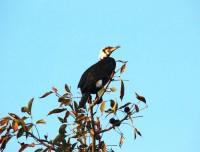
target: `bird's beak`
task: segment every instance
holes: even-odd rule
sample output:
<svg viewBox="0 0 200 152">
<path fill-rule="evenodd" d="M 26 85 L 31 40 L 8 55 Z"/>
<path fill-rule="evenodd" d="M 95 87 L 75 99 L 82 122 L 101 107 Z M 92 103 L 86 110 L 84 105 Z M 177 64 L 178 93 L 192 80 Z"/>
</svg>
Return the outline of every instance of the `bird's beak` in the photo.
<svg viewBox="0 0 200 152">
<path fill-rule="evenodd" d="M 120 48 L 119 44 L 118 46 L 114 47 L 111 48 L 111 52 L 112 52 L 118 49 L 119 48 Z"/>
</svg>

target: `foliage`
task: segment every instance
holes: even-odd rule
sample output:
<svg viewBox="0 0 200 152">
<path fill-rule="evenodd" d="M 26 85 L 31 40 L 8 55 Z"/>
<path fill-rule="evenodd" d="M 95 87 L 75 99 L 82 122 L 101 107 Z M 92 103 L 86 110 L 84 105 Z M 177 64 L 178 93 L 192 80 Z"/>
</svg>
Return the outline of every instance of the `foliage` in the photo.
<svg viewBox="0 0 200 152">
<path fill-rule="evenodd" d="M 79 109 L 76 101 L 77 97 L 74 97 L 69 86 L 66 83 L 65 88 L 65 94 L 60 95 L 57 89 L 53 86 L 52 90 L 45 93 L 39 98 L 45 98 L 50 95 L 55 94 L 58 98 L 59 108 L 56 108 L 47 113 L 58 117 L 58 123 L 61 123 L 58 132 L 57 136 L 53 139 L 49 139 L 47 135 L 41 138 L 37 126 L 40 124 L 46 125 L 46 121 L 42 119 L 38 120 L 34 124 L 32 121 L 33 116 L 32 109 L 32 104 L 35 102 L 33 97 L 29 102 L 27 106 L 22 107 L 21 110 L 24 114 L 24 116 L 20 117 L 13 113 L 8 113 L 9 115 L 0 119 L 0 150 L 3 151 L 6 147 L 7 143 L 13 138 L 17 138 L 18 139 L 24 136 L 27 138 L 31 138 L 35 141 L 31 143 L 19 143 L 22 147 L 18 150 L 21 152 L 26 148 L 39 147 L 36 151 L 37 152 L 41 151 L 46 152 L 54 151 L 58 152 L 85 151 L 100 151 L 104 152 L 108 151 L 108 147 L 106 145 L 106 141 L 103 140 L 103 134 L 107 133 L 112 129 L 116 131 L 116 133 L 120 134 L 119 146 L 121 147 L 125 138 L 122 132 L 118 127 L 124 125 L 129 125 L 133 128 L 134 132 L 134 139 L 136 139 L 137 135 L 142 136 L 138 129 L 134 127 L 133 119 L 137 118 L 142 116 L 136 116 L 139 112 L 147 107 L 145 98 L 136 93 L 137 103 L 129 102 L 126 103 L 122 102 L 118 102 L 116 98 L 112 96 L 112 93 L 117 91 L 116 87 L 109 87 L 112 81 L 120 81 L 120 93 L 119 98 L 123 100 L 125 93 L 124 80 L 120 77 L 125 70 L 127 62 L 121 61 L 117 61 L 123 64 L 117 71 L 112 74 L 109 81 L 105 87 L 98 92 L 99 97 L 93 100 L 92 101 L 92 96 L 83 109 Z M 105 95 L 103 94 L 109 94 L 110 99 L 105 100 L 101 101 L 100 99 Z M 140 103 L 143 103 L 144 107 L 140 109 Z M 108 118 L 108 116 L 111 117 L 109 120 L 104 118 Z M 96 108 L 96 111 L 93 109 Z"/>
</svg>

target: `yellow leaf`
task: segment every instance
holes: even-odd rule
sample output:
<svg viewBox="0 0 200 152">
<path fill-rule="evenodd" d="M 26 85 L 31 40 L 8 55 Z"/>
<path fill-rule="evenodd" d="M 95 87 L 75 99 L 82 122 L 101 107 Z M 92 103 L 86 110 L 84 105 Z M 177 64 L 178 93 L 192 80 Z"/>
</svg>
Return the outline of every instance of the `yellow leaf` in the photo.
<svg viewBox="0 0 200 152">
<path fill-rule="evenodd" d="M 46 122 L 42 119 L 40 120 L 39 120 L 35 123 L 38 124 L 46 124 Z"/>
<path fill-rule="evenodd" d="M 118 88 L 112 87 L 109 89 L 113 92 L 115 92 L 117 89 Z"/>
<path fill-rule="evenodd" d="M 101 112 L 103 113 L 105 110 L 105 101 L 103 102 L 102 103 L 100 107 Z"/>
<path fill-rule="evenodd" d="M 131 116 L 129 116 L 130 121 L 133 123 L 133 120 Z"/>
<path fill-rule="evenodd" d="M 119 147 L 121 147 L 123 143 L 123 139 L 124 139 L 123 135 L 121 135 L 119 145 Z"/>
<path fill-rule="evenodd" d="M 28 113 L 32 114 L 31 113 L 32 104 L 34 99 L 34 98 L 33 98 L 29 101 L 28 106 Z"/>
<path fill-rule="evenodd" d="M 118 107 L 118 102 L 116 100 L 115 104 L 112 109 L 114 111 L 114 115 L 117 111 Z"/>
</svg>

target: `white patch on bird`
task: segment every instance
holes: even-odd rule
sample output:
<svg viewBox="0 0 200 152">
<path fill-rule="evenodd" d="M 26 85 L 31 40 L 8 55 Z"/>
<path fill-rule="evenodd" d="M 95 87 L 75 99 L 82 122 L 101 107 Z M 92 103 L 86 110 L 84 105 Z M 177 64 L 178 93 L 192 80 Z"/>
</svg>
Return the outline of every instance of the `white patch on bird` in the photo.
<svg viewBox="0 0 200 152">
<path fill-rule="evenodd" d="M 97 88 L 101 88 L 102 86 L 102 80 L 100 80 L 96 82 L 96 86 Z"/>
<path fill-rule="evenodd" d="M 107 54 L 102 50 L 101 49 L 99 56 L 99 60 L 101 60 L 106 57 L 107 57 Z"/>
</svg>

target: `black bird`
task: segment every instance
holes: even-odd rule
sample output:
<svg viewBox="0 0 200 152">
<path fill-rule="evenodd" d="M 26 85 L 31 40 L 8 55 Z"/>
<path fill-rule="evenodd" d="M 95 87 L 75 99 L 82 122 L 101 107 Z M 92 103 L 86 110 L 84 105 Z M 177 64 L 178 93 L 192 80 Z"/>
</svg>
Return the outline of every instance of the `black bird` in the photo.
<svg viewBox="0 0 200 152">
<path fill-rule="evenodd" d="M 78 85 L 78 88 L 80 88 L 82 95 L 82 97 L 79 103 L 79 108 L 85 107 L 84 106 L 90 95 L 91 94 L 97 94 L 97 92 L 105 86 L 109 80 L 110 77 L 113 71 L 115 70 L 116 64 L 115 60 L 113 58 L 109 57 L 113 51 L 121 47 L 119 46 L 114 47 L 108 46 L 101 50 L 99 56 L 99 61 L 95 64 L 88 68 L 82 75 Z"/>
</svg>

